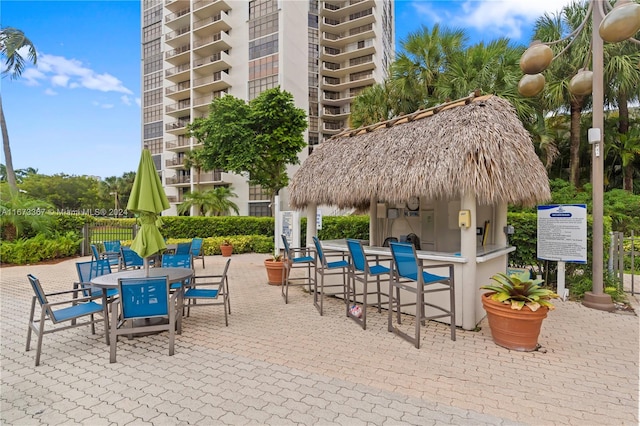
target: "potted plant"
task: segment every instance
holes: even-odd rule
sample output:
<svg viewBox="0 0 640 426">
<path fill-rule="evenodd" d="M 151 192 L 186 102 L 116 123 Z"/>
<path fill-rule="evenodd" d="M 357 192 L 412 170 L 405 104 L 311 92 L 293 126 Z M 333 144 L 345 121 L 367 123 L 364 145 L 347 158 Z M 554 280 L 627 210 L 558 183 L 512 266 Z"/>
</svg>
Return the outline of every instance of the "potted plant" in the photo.
<svg viewBox="0 0 640 426">
<path fill-rule="evenodd" d="M 286 271 L 285 269 L 283 256 L 280 254 L 274 254 L 270 257 L 264 260 L 264 264 L 267 271 L 268 283 L 271 285 L 282 285 L 284 282 Z"/>
<path fill-rule="evenodd" d="M 223 257 L 230 257 L 233 251 L 233 247 L 230 242 L 230 241 L 225 239 L 221 245 L 220 246 L 221 253 Z"/>
<path fill-rule="evenodd" d="M 532 351 L 539 348 L 538 339 L 543 319 L 547 316 L 548 311 L 555 308 L 549 300 L 560 297 L 550 289 L 542 287 L 543 279 L 532 279 L 529 270 L 509 275 L 502 273 L 496 274 L 491 278 L 496 284 L 482 286 L 481 289 L 490 290 L 482 295 L 482 303 L 486 312 L 492 336 L 495 343 L 506 348 L 521 351 Z"/>
</svg>

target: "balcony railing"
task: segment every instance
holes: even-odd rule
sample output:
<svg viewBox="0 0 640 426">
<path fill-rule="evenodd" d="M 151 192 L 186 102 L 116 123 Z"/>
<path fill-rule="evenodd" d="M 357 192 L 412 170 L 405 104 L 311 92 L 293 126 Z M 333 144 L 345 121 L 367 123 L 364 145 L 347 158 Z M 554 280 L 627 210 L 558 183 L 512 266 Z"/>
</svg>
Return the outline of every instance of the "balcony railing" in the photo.
<svg viewBox="0 0 640 426">
<path fill-rule="evenodd" d="M 167 149 L 171 149 L 179 147 L 187 146 L 190 144 L 189 137 L 183 136 L 179 136 L 175 139 L 169 140 L 165 142 L 165 145 Z"/>
<path fill-rule="evenodd" d="M 216 14 L 216 15 L 199 20 L 194 22 L 194 29 L 197 29 L 209 24 L 217 22 L 221 20 L 222 20 L 222 13 L 221 13 Z"/>
<path fill-rule="evenodd" d="M 186 99 L 166 106 L 166 112 L 169 113 L 184 109 L 186 109 L 190 108 L 191 104 L 191 103 L 190 99 Z"/>
<path fill-rule="evenodd" d="M 222 32 L 219 32 L 213 35 L 200 39 L 194 41 L 194 48 L 197 48 L 217 41 L 221 40 L 222 36 Z"/>
<path fill-rule="evenodd" d="M 178 73 L 186 71 L 190 69 L 189 63 L 188 62 L 165 70 L 165 76 L 168 77 L 172 75 L 178 74 Z"/>
<path fill-rule="evenodd" d="M 213 55 L 202 58 L 195 59 L 193 62 L 193 68 L 198 67 L 206 64 L 211 63 L 218 61 L 220 61 L 222 57 L 222 52 L 218 52 L 214 54 Z"/>
<path fill-rule="evenodd" d="M 167 130 L 174 130 L 186 127 L 189 122 L 189 120 L 177 120 L 177 121 L 166 123 L 165 128 Z"/>
<path fill-rule="evenodd" d="M 219 71 L 212 74 L 212 75 L 200 78 L 193 81 L 193 86 L 195 87 L 210 83 L 216 82 L 221 80 L 222 78 L 222 73 L 223 72 Z"/>
<path fill-rule="evenodd" d="M 166 88 L 166 94 L 169 95 L 180 91 L 187 90 L 190 88 L 190 81 L 186 81 L 182 82 L 175 85 L 170 86 Z"/>
<path fill-rule="evenodd" d="M 167 177 L 165 182 L 169 185 L 182 184 L 186 184 L 191 183 L 191 177 L 189 176 L 178 176 L 174 177 Z"/>
<path fill-rule="evenodd" d="M 166 34 L 165 37 L 165 41 L 169 41 L 177 37 L 187 33 L 190 31 L 190 26 L 188 25 L 179 29 Z"/>
<path fill-rule="evenodd" d="M 184 45 L 166 52 L 166 56 L 165 54 L 166 59 L 176 56 L 182 53 L 187 52 L 190 50 L 190 44 L 186 44 Z"/>
<path fill-rule="evenodd" d="M 165 23 L 167 23 L 178 18 L 187 14 L 190 12 L 190 8 L 186 7 L 174 13 L 170 14 L 165 17 Z"/>
</svg>

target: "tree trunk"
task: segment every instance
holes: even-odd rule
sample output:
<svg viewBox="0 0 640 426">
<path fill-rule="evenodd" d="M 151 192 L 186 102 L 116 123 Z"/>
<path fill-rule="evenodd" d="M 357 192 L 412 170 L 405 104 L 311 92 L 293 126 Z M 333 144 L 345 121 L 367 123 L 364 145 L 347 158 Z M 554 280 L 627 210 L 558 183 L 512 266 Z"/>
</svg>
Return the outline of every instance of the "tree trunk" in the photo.
<svg viewBox="0 0 640 426">
<path fill-rule="evenodd" d="M 2 106 L 2 100 L 0 95 L 0 124 L 3 142 L 3 148 L 5 157 L 6 165 L 5 163 L 6 169 L 7 180 L 10 189 L 13 194 L 17 193 L 17 185 L 15 172 L 13 166 L 8 133 L 6 122 Z"/>
<path fill-rule="evenodd" d="M 580 122 L 582 107 L 582 97 L 574 98 L 572 97 L 570 109 L 571 107 L 570 138 L 570 152 L 569 175 L 569 182 L 578 189 L 580 182 Z"/>
</svg>

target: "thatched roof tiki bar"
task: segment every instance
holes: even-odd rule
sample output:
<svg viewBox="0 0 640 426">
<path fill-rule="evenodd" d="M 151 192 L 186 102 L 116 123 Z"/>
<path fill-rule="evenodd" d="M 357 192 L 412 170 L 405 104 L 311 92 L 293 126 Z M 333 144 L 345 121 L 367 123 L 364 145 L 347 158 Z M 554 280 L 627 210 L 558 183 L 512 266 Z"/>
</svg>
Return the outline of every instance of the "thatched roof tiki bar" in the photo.
<svg viewBox="0 0 640 426">
<path fill-rule="evenodd" d="M 308 246 L 316 232 L 316 206 L 328 205 L 343 208 L 369 208 L 371 218 L 370 229 L 370 246 L 380 246 L 386 237 L 402 237 L 413 233 L 419 237 L 422 251 L 418 254 L 426 263 L 455 262 L 457 325 L 471 331 L 483 317 L 479 286 L 487 283 L 493 274 L 505 270 L 508 256 L 516 247 L 509 247 L 506 233 L 508 204 L 532 206 L 550 199 L 550 189 L 546 172 L 534 149 L 530 136 L 522 125 L 510 103 L 496 96 L 470 96 L 466 98 L 358 129 L 349 129 L 320 144 L 294 174 L 290 187 L 290 205 L 296 209 L 306 209 Z M 460 226 L 459 215 L 461 211 L 469 213 L 468 226 Z"/>
</svg>

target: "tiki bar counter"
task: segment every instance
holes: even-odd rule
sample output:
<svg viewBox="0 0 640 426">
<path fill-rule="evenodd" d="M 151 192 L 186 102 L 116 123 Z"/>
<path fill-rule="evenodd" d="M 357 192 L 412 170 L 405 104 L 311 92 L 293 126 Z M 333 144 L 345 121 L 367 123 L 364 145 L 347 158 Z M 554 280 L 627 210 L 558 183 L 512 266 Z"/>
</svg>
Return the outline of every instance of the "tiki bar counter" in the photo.
<svg viewBox="0 0 640 426">
<path fill-rule="evenodd" d="M 349 129 L 318 145 L 295 173 L 289 186 L 291 207 L 305 212 L 307 217 L 307 246 L 313 246 L 311 239 L 316 233 L 316 214 L 319 206 L 368 210 L 370 215 L 369 253 L 389 254 L 388 248 L 382 246 L 387 238 L 412 241 L 419 248 L 418 255 L 425 263 L 453 263 L 455 267 L 456 311 L 456 325 L 471 331 L 485 315 L 480 298 L 480 286 L 488 283 L 491 276 L 506 269 L 509 253 L 518 249 L 508 244 L 507 208 L 509 204 L 531 206 L 551 199 L 547 174 L 534 149 L 529 133 L 525 130 L 509 102 L 494 95 L 480 96 L 471 95 L 466 98 L 358 129 Z M 323 241 L 328 249 L 347 249 L 344 241 Z"/>
</svg>

